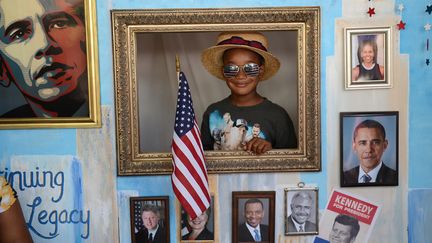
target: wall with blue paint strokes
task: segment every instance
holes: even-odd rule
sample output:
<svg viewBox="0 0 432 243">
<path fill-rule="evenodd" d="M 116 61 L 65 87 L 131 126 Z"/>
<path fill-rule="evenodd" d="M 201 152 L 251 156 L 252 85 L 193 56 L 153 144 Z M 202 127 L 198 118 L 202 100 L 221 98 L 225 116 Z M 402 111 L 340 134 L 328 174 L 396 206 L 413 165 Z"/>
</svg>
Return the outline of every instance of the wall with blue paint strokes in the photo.
<svg viewBox="0 0 432 243">
<path fill-rule="evenodd" d="M 113 117 L 114 102 L 112 52 L 107 50 L 112 50 L 110 9 L 195 8 L 301 6 L 321 6 L 321 64 L 322 172 L 294 173 L 219 175 L 215 178 L 220 201 L 228 201 L 218 206 L 220 230 L 231 231 L 230 190 L 277 190 L 277 210 L 283 207 L 283 186 L 296 184 L 300 180 L 319 187 L 319 203 L 321 210 L 326 203 L 328 194 L 333 187 L 338 187 L 339 163 L 336 150 L 338 138 L 338 112 L 352 107 L 341 91 L 342 83 L 340 75 L 342 35 L 340 31 L 350 13 L 359 13 L 361 9 L 369 4 L 376 4 L 377 17 L 361 19 L 363 24 L 368 21 L 375 24 L 387 15 L 397 21 L 397 4 L 402 3 L 406 6 L 401 17 L 407 25 L 405 30 L 395 33 L 395 43 L 398 48 L 396 57 L 401 60 L 394 69 L 403 69 L 407 64 L 409 74 L 403 82 L 408 85 L 404 91 L 399 86 L 392 90 L 408 98 L 403 119 L 407 121 L 404 126 L 406 143 L 405 153 L 406 161 L 402 162 L 400 186 L 396 188 L 376 188 L 348 189 L 365 197 L 376 198 L 385 205 L 376 230 L 372 232 L 371 242 L 380 242 L 390 229 L 396 236 L 395 242 L 429 242 L 432 232 L 427 230 L 432 222 L 431 207 L 432 177 L 428 175 L 432 168 L 431 132 L 432 128 L 432 65 L 425 65 L 425 58 L 432 58 L 432 50 L 425 51 L 426 39 L 432 39 L 432 32 L 425 31 L 423 27 L 427 22 L 432 23 L 432 15 L 425 14 L 426 6 L 432 2 L 425 0 L 410 1 L 374 0 L 325 0 L 265 0 L 236 1 L 182 0 L 177 1 L 97 0 L 101 96 L 101 102 L 104 107 L 103 129 L 53 129 L 7 130 L 0 131 L 0 174 L 6 167 L 10 171 L 33 172 L 51 170 L 54 174 L 64 172 L 64 194 L 59 204 L 47 203 L 53 195 L 59 195 L 58 186 L 41 191 L 17 190 L 28 222 L 33 208 L 29 206 L 40 193 L 45 204 L 35 209 L 49 212 L 66 210 L 89 213 L 89 231 L 85 223 L 63 224 L 57 230 L 58 236 L 51 240 L 40 237 L 32 230 L 36 242 L 115 242 L 130 242 L 129 197 L 134 196 L 150 196 L 169 195 L 170 201 L 171 242 L 176 242 L 176 210 L 169 176 L 150 176 L 116 177 L 114 115 Z M 55 235 L 53 224 L 37 223 L 37 233 L 50 236 Z M 283 232 L 283 218 L 277 216 L 275 227 L 278 235 Z M 281 237 L 294 242 L 310 242 L 310 238 Z M 377 105 L 381 110 L 396 107 L 386 103 Z M 381 91 L 366 97 L 379 101 Z M 220 236 L 220 242 L 230 242 L 230 235 Z M 337 103 L 334 99 L 342 99 L 344 103 Z M 405 234 L 407 225 L 409 229 L 409 235 Z M 399 94 L 384 94 L 393 97 Z M 372 105 L 363 108 L 371 109 Z"/>
<path fill-rule="evenodd" d="M 430 229 L 432 225 L 432 208 L 431 204 L 432 194 L 432 178 L 429 173 L 432 171 L 432 152 L 431 148 L 432 144 L 432 64 L 426 65 L 426 59 L 432 60 L 432 50 L 431 45 L 427 51 L 427 40 L 429 40 L 429 46 L 432 42 L 432 31 L 426 31 L 424 27 L 427 23 L 432 24 L 432 15 L 426 12 L 427 6 L 432 6 L 432 1 L 422 0 L 418 1 L 401 1 L 405 7 L 402 15 L 407 27 L 401 34 L 401 52 L 410 54 L 410 61 L 409 112 L 409 173 L 408 177 L 409 181 L 408 206 L 408 242 L 414 243 L 419 242 L 429 242 L 432 237 L 432 233 Z"/>
</svg>

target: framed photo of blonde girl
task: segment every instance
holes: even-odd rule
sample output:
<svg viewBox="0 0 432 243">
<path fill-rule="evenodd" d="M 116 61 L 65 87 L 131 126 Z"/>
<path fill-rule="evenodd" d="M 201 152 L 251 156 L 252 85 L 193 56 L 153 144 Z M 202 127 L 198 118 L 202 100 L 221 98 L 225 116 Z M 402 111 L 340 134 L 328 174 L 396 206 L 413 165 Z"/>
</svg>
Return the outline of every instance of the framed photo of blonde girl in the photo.
<svg viewBox="0 0 432 243">
<path fill-rule="evenodd" d="M 345 43 L 344 47 L 345 57 L 345 89 L 363 89 L 386 88 L 392 88 L 391 77 L 392 63 L 391 52 L 392 48 L 391 43 L 391 27 L 378 27 L 376 28 L 345 28 L 344 33 L 344 37 Z"/>
</svg>

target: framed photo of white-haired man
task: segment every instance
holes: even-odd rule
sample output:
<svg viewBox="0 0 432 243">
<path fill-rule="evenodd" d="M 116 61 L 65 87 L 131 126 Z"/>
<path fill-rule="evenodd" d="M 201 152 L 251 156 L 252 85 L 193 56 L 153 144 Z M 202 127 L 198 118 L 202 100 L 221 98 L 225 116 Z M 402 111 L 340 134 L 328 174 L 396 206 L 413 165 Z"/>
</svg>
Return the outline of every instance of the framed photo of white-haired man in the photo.
<svg viewBox="0 0 432 243">
<path fill-rule="evenodd" d="M 284 209 L 285 227 L 285 235 L 309 235 L 318 234 L 318 187 L 294 187 L 292 188 L 285 188 L 284 201 Z"/>
<path fill-rule="evenodd" d="M 398 186 L 398 118 L 399 114 L 396 110 L 389 112 L 343 112 L 340 114 L 341 154 L 341 186 Z"/>
<path fill-rule="evenodd" d="M 392 68 L 391 56 L 392 44 L 391 38 L 392 34 L 390 27 L 378 27 L 374 28 L 345 28 L 344 32 L 345 46 L 344 44 L 345 58 L 345 89 L 363 89 L 386 88 L 391 88 L 392 86 L 391 80 Z"/>
</svg>

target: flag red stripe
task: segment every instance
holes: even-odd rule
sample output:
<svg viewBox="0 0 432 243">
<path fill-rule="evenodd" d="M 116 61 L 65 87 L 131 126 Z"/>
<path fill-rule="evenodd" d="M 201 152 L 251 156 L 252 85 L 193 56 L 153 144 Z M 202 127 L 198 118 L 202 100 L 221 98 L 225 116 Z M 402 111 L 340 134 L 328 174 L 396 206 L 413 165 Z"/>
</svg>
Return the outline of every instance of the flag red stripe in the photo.
<svg viewBox="0 0 432 243">
<path fill-rule="evenodd" d="M 186 177 L 182 174 L 180 170 L 176 169 L 173 174 L 172 179 L 173 184 L 182 196 L 190 206 L 192 209 L 195 208 L 194 212 L 187 212 L 191 215 L 195 214 L 196 211 L 201 212 L 203 212 L 209 205 L 209 201 L 204 201 L 202 200 L 207 198 L 203 197 L 199 197 L 198 194 L 190 184 Z M 185 195 L 183 195 L 182 191 L 184 191 Z"/>
<path fill-rule="evenodd" d="M 194 158 L 197 162 L 199 166 L 199 168 L 194 167 L 194 165 L 190 163 L 190 161 L 186 159 L 185 155 L 181 152 L 182 156 L 178 155 L 181 161 L 185 161 L 183 164 L 188 168 L 194 178 L 197 182 L 201 188 L 204 193 L 206 191 L 207 183 L 206 184 L 198 173 L 197 170 L 205 171 L 205 167 L 203 165 L 204 163 L 199 156 L 198 156 L 196 151 L 194 150 L 195 151 L 191 151 L 191 153 Z M 191 145 L 192 147 L 192 144 L 188 138 L 188 137 L 185 136 L 181 138 L 181 139 L 186 146 L 190 148 Z M 206 173 L 202 173 L 205 177 L 205 181 L 207 181 L 207 178 Z"/>
<path fill-rule="evenodd" d="M 194 188 L 188 181 L 186 177 L 178 170 L 175 173 L 175 175 L 182 184 L 191 195 L 191 196 L 194 200 L 197 206 L 203 211 L 206 209 L 205 202 L 201 200 L 206 199 L 204 198 L 200 198 L 197 193 L 193 193 L 196 192 Z"/>
<path fill-rule="evenodd" d="M 204 193 L 207 191 L 206 187 L 200 178 L 201 178 L 197 172 L 195 167 L 191 164 L 189 160 L 187 160 L 185 155 L 182 150 L 178 147 L 176 143 L 173 143 L 173 150 L 175 154 L 176 154 L 178 158 L 187 169 L 191 175 L 193 177 L 191 178 L 187 178 L 182 174 L 185 179 L 189 184 L 190 185 L 189 179 L 193 179 L 198 185 L 201 189 L 203 193 L 207 198 L 207 193 Z M 180 170 L 176 170 L 175 173 L 180 172 Z M 180 181 L 184 181 L 182 180 L 178 177 Z M 182 137 L 182 141 L 184 140 Z"/>
<path fill-rule="evenodd" d="M 187 207 L 192 209 L 192 213 L 188 211 L 189 215 L 198 215 L 202 213 L 200 212 L 203 212 L 202 208 L 206 206 L 204 205 L 198 205 L 190 193 L 194 191 L 188 191 L 177 177 L 176 175 L 172 175 L 172 180 L 174 188 L 178 191 L 179 195 L 178 196 L 182 195 L 180 196 L 182 197 L 178 199 L 184 201 L 180 202 L 183 204 L 181 205 L 185 205 L 185 201 L 187 203 Z"/>
<path fill-rule="evenodd" d="M 206 188 L 208 187 L 208 183 L 204 162 L 204 157 L 202 156 L 195 156 L 194 158 L 193 152 L 189 150 L 190 146 L 193 146 L 192 141 L 188 140 L 191 138 L 194 139 L 190 132 L 190 134 L 185 136 L 183 137 L 185 138 L 178 138 L 178 136 L 174 135 L 174 142 L 173 144 L 177 145 L 178 148 L 176 150 L 182 151 L 184 156 L 183 157 L 179 157 L 181 163 L 186 165 L 190 168 L 191 168 L 195 169 L 193 170 L 198 173 L 198 177 L 193 177 L 199 179 L 205 187 Z M 196 157 L 198 157 L 198 161 L 197 159 Z M 206 191 L 208 190 L 203 190 Z"/>
<path fill-rule="evenodd" d="M 173 182 L 173 189 L 176 196 L 180 202 L 183 207 L 189 215 L 193 218 L 197 217 L 197 216 L 194 210 L 189 203 L 189 202 L 177 188 Z M 191 213 L 192 212 L 194 213 Z"/>
</svg>

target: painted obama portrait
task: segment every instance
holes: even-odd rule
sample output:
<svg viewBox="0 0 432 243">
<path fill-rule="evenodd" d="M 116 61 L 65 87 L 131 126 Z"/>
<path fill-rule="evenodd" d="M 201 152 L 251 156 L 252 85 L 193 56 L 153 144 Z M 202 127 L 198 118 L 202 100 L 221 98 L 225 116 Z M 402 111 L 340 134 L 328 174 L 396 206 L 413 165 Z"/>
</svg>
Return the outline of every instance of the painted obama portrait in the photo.
<svg viewBox="0 0 432 243">
<path fill-rule="evenodd" d="M 0 0 L 0 85 L 4 87 L 0 91 L 0 101 L 9 108 L 0 113 L 0 117 L 6 118 L 46 117 L 50 118 L 59 117 L 88 117 L 89 113 L 85 26 L 84 15 L 84 0 Z M 12 89 L 18 91 L 16 99 L 2 100 Z M 20 101 L 19 93 L 22 95 L 22 101 Z"/>
</svg>

